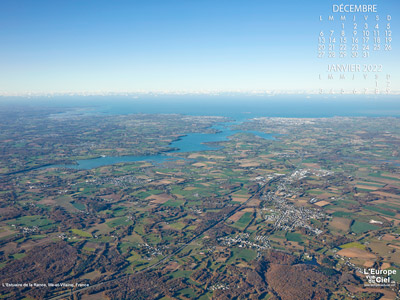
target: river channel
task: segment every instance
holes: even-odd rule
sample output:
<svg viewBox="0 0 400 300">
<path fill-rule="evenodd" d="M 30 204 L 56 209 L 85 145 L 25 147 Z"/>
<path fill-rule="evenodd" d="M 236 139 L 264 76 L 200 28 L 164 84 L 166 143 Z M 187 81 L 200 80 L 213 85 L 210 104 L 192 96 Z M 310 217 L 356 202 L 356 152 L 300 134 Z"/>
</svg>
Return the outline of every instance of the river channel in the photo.
<svg viewBox="0 0 400 300">
<path fill-rule="evenodd" d="M 230 126 L 238 124 L 237 122 L 231 122 L 227 123 L 219 124 L 212 127 L 218 131 L 212 134 L 204 133 L 190 133 L 171 143 L 169 146 L 172 150 L 171 151 L 155 155 L 143 156 L 107 156 L 90 159 L 78 160 L 75 162 L 78 164 L 72 164 L 50 165 L 44 168 L 62 168 L 85 169 L 91 169 L 103 166 L 129 162 L 144 161 L 149 161 L 153 163 L 161 163 L 170 160 L 174 160 L 178 159 L 170 154 L 174 153 L 189 152 L 195 152 L 211 150 L 217 150 L 221 148 L 217 146 L 207 144 L 205 143 L 227 141 L 229 136 L 231 136 L 237 133 L 249 133 L 265 139 L 271 140 L 275 139 L 274 135 L 256 131 L 231 130 Z"/>
</svg>

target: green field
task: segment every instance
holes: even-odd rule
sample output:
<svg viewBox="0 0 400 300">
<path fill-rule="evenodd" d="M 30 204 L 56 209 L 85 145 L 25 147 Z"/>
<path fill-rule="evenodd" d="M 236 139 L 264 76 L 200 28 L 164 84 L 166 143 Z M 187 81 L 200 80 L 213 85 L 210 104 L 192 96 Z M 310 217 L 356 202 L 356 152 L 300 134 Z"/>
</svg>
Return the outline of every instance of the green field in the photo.
<svg viewBox="0 0 400 300">
<path fill-rule="evenodd" d="M 124 216 L 126 214 L 126 210 L 128 210 L 124 207 L 116 207 L 112 209 L 112 214 L 116 217 Z"/>
<path fill-rule="evenodd" d="M 381 228 L 379 227 L 368 223 L 356 221 L 351 225 L 351 230 L 355 233 L 360 234 L 358 233 L 363 233 L 371 230 L 375 230 Z"/>
<path fill-rule="evenodd" d="M 339 217 L 352 219 L 354 217 L 354 213 L 348 212 L 337 211 L 332 214 L 332 215 L 336 217 Z"/>
<path fill-rule="evenodd" d="M 127 252 L 128 248 L 133 248 L 138 245 L 136 244 L 138 243 L 128 242 L 123 242 L 118 245 L 118 248 L 121 253 L 123 253 Z"/>
<path fill-rule="evenodd" d="M 297 242 L 301 243 L 303 241 L 302 239 L 302 235 L 298 233 L 296 233 L 288 232 L 286 235 L 286 239 L 289 241 Z"/>
<path fill-rule="evenodd" d="M 93 236 L 90 233 L 83 231 L 79 229 L 71 229 L 71 232 L 82 237 L 86 237 L 90 238 Z"/>
<path fill-rule="evenodd" d="M 197 295 L 196 294 L 192 288 L 186 288 L 184 289 L 180 291 L 179 290 L 179 294 L 189 298 L 190 299 L 195 299 Z"/>
<path fill-rule="evenodd" d="M 339 247 L 343 249 L 350 248 L 358 248 L 363 250 L 365 249 L 365 245 L 363 245 L 357 242 L 353 242 L 345 244 L 344 244 Z"/>
<path fill-rule="evenodd" d="M 169 200 L 163 204 L 163 206 L 176 207 L 178 207 L 182 205 L 183 203 L 183 201 L 181 200 L 175 200 L 171 199 Z"/>
<path fill-rule="evenodd" d="M 398 178 L 382 175 L 381 176 L 381 172 L 377 172 L 379 173 L 373 173 L 369 174 L 369 176 L 374 177 L 385 179 L 393 180 L 398 181 L 400 180 Z"/>
<path fill-rule="evenodd" d="M 37 226 L 38 227 L 42 227 L 47 226 L 53 224 L 51 221 L 44 217 L 36 215 L 32 216 L 26 216 L 20 217 L 12 221 L 6 222 L 10 225 L 12 224 L 20 226 L 31 227 Z"/>
<path fill-rule="evenodd" d="M 83 249 L 84 250 L 90 252 L 95 252 L 96 249 L 94 248 L 84 246 Z"/>
<path fill-rule="evenodd" d="M 313 195 L 319 195 L 324 193 L 324 191 L 318 190 L 308 190 L 307 193 Z"/>
<path fill-rule="evenodd" d="M 178 270 L 172 273 L 171 274 L 172 278 L 189 278 L 192 273 L 192 271 L 182 270 Z"/>
<path fill-rule="evenodd" d="M 123 226 L 132 224 L 132 221 L 124 217 L 122 218 L 117 219 L 107 222 L 106 224 L 111 228 L 113 228 L 119 226 Z"/>
<path fill-rule="evenodd" d="M 86 208 L 87 207 L 83 204 L 78 202 L 71 202 L 71 203 L 76 209 L 81 210 L 85 210 Z"/>
<path fill-rule="evenodd" d="M 181 222 L 176 222 L 178 223 L 172 223 L 168 225 L 174 229 L 179 230 L 183 229 L 183 228 L 187 225 Z"/>
<path fill-rule="evenodd" d="M 26 254 L 24 253 L 17 253 L 12 255 L 13 259 L 17 259 L 18 260 L 26 256 Z"/>
<path fill-rule="evenodd" d="M 247 262 L 249 262 L 255 259 L 257 255 L 255 251 L 250 249 L 242 248 L 233 248 L 232 251 L 232 255 L 228 262 L 232 262 L 237 259 L 242 259 L 246 261 Z"/>
<path fill-rule="evenodd" d="M 365 206 L 364 208 L 368 210 L 373 211 L 386 215 L 394 217 L 396 214 L 396 212 L 385 210 L 375 206 Z"/>
<path fill-rule="evenodd" d="M 246 212 L 239 220 L 235 222 L 234 226 L 242 229 L 246 227 L 252 219 L 253 217 L 253 213 L 251 212 Z"/>
</svg>

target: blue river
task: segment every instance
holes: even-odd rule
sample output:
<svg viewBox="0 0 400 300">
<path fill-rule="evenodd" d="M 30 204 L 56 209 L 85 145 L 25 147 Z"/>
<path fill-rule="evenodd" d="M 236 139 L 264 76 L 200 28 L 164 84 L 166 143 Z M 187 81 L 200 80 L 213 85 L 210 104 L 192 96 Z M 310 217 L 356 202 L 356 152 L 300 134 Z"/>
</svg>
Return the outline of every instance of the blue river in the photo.
<svg viewBox="0 0 400 300">
<path fill-rule="evenodd" d="M 220 149 L 222 147 L 208 145 L 204 143 L 213 142 L 219 142 L 228 140 L 228 137 L 240 132 L 244 132 L 252 134 L 265 139 L 271 140 L 275 139 L 274 135 L 256 131 L 249 131 L 233 130 L 228 127 L 234 123 L 227 123 L 212 127 L 218 130 L 218 132 L 213 134 L 201 133 L 190 133 L 171 143 L 169 146 L 173 150 L 166 153 L 170 154 L 184 152 L 194 152 Z M 178 158 L 176 157 L 164 154 L 157 154 L 159 155 L 139 156 L 129 156 L 109 157 L 107 156 L 90 159 L 80 160 L 76 160 L 77 164 L 73 164 L 51 165 L 44 168 L 62 168 L 85 169 L 91 169 L 107 165 L 111 165 L 119 163 L 142 161 L 149 161 L 153 163 L 162 163 L 171 160 L 175 160 Z"/>
<path fill-rule="evenodd" d="M 87 97 L 79 96 L 65 96 L 45 98 L 36 98 L 34 104 L 43 106 L 68 108 L 67 115 L 82 116 L 95 114 L 112 115 L 145 113 L 143 114 L 178 114 L 189 115 L 222 116 L 229 118 L 235 122 L 225 123 L 214 126 L 220 132 L 213 134 L 190 133 L 169 145 L 172 149 L 179 149 L 158 155 L 144 156 L 103 157 L 77 161 L 77 165 L 53 165 L 49 167 L 66 167 L 80 169 L 88 169 L 125 162 L 150 161 L 157 163 L 175 159 L 171 154 L 175 153 L 214 150 L 219 148 L 203 143 L 224 141 L 239 131 L 230 130 L 230 125 L 237 124 L 255 117 L 278 117 L 315 118 L 339 116 L 353 116 L 376 117 L 385 116 L 400 117 L 400 100 L 398 95 L 387 96 L 381 95 L 362 95 L 358 96 L 338 95 L 327 96 L 323 95 L 275 95 L 253 96 L 240 95 L 236 96 L 226 95 L 207 96 L 203 95 L 139 95 L 137 96 L 91 96 Z M 9 104 L 27 107 L 33 105 L 30 98 L 1 98 L 0 106 Z M 259 132 L 248 132 L 265 139 L 274 139 L 274 136 Z"/>
</svg>

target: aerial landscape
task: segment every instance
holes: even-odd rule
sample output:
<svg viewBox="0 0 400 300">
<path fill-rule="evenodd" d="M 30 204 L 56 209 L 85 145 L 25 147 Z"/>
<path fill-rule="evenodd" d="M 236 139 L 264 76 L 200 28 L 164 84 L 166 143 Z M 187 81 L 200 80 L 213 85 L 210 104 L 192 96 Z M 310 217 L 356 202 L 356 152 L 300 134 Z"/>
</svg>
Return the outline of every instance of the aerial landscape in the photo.
<svg viewBox="0 0 400 300">
<path fill-rule="evenodd" d="M 25 300 L 109 300 L 126 299 L 149 300 L 313 300 L 391 300 L 400 299 L 400 54 L 395 34 L 400 24 L 396 15 L 400 4 L 394 0 L 356 1 L 352 4 L 313 0 L 306 4 L 293 0 L 276 3 L 261 1 L 107 1 L 4 0 L 0 4 L 0 230 L 0 299 Z"/>
<path fill-rule="evenodd" d="M 97 114 L 81 108 L 42 107 L 26 110 L 20 106 L 4 106 L 1 115 L 1 232 L 1 297 L 20 299 L 61 299 L 72 297 L 85 299 L 289 299 L 395 299 L 398 285 L 382 288 L 362 287 L 366 277 L 362 270 L 372 267 L 396 271 L 400 263 L 400 230 L 400 177 L 399 166 L 400 124 L 397 117 L 355 117 L 343 116 L 315 118 L 255 117 L 236 122 L 228 117 L 173 114 Z M 182 153 L 177 147 L 195 146 L 199 147 Z M 123 158 L 114 164 L 107 159 L 116 157 Z M 225 132 L 219 140 L 206 140 Z M 34 287 L 15 286 L 30 282 Z M 399 281 L 399 273 L 390 277 Z"/>
</svg>

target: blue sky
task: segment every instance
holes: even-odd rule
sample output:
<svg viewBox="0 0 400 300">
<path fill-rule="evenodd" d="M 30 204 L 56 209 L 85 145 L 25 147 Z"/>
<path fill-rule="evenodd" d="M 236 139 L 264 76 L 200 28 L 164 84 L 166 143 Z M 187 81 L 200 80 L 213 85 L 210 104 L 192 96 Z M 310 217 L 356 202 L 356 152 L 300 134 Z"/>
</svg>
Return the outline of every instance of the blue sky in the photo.
<svg viewBox="0 0 400 300">
<path fill-rule="evenodd" d="M 348 1 L 318 0 L 299 1 L 219 0 L 145 0 L 141 1 L 109 0 L 25 0 L 0 0 L 0 93 L 50 92 L 89 92 L 180 91 L 277 90 L 281 91 L 314 90 L 319 88 L 318 74 L 326 68 L 327 60 L 317 60 L 318 33 L 323 26 L 318 20 L 320 15 L 328 16 L 334 3 L 340 4 Z M 392 13 L 393 50 L 389 53 L 370 59 L 371 63 L 383 63 L 391 75 L 392 89 L 399 90 L 399 53 L 397 40 L 400 14 L 399 0 L 355 0 L 350 3 L 377 3 L 380 14 Z"/>
</svg>

